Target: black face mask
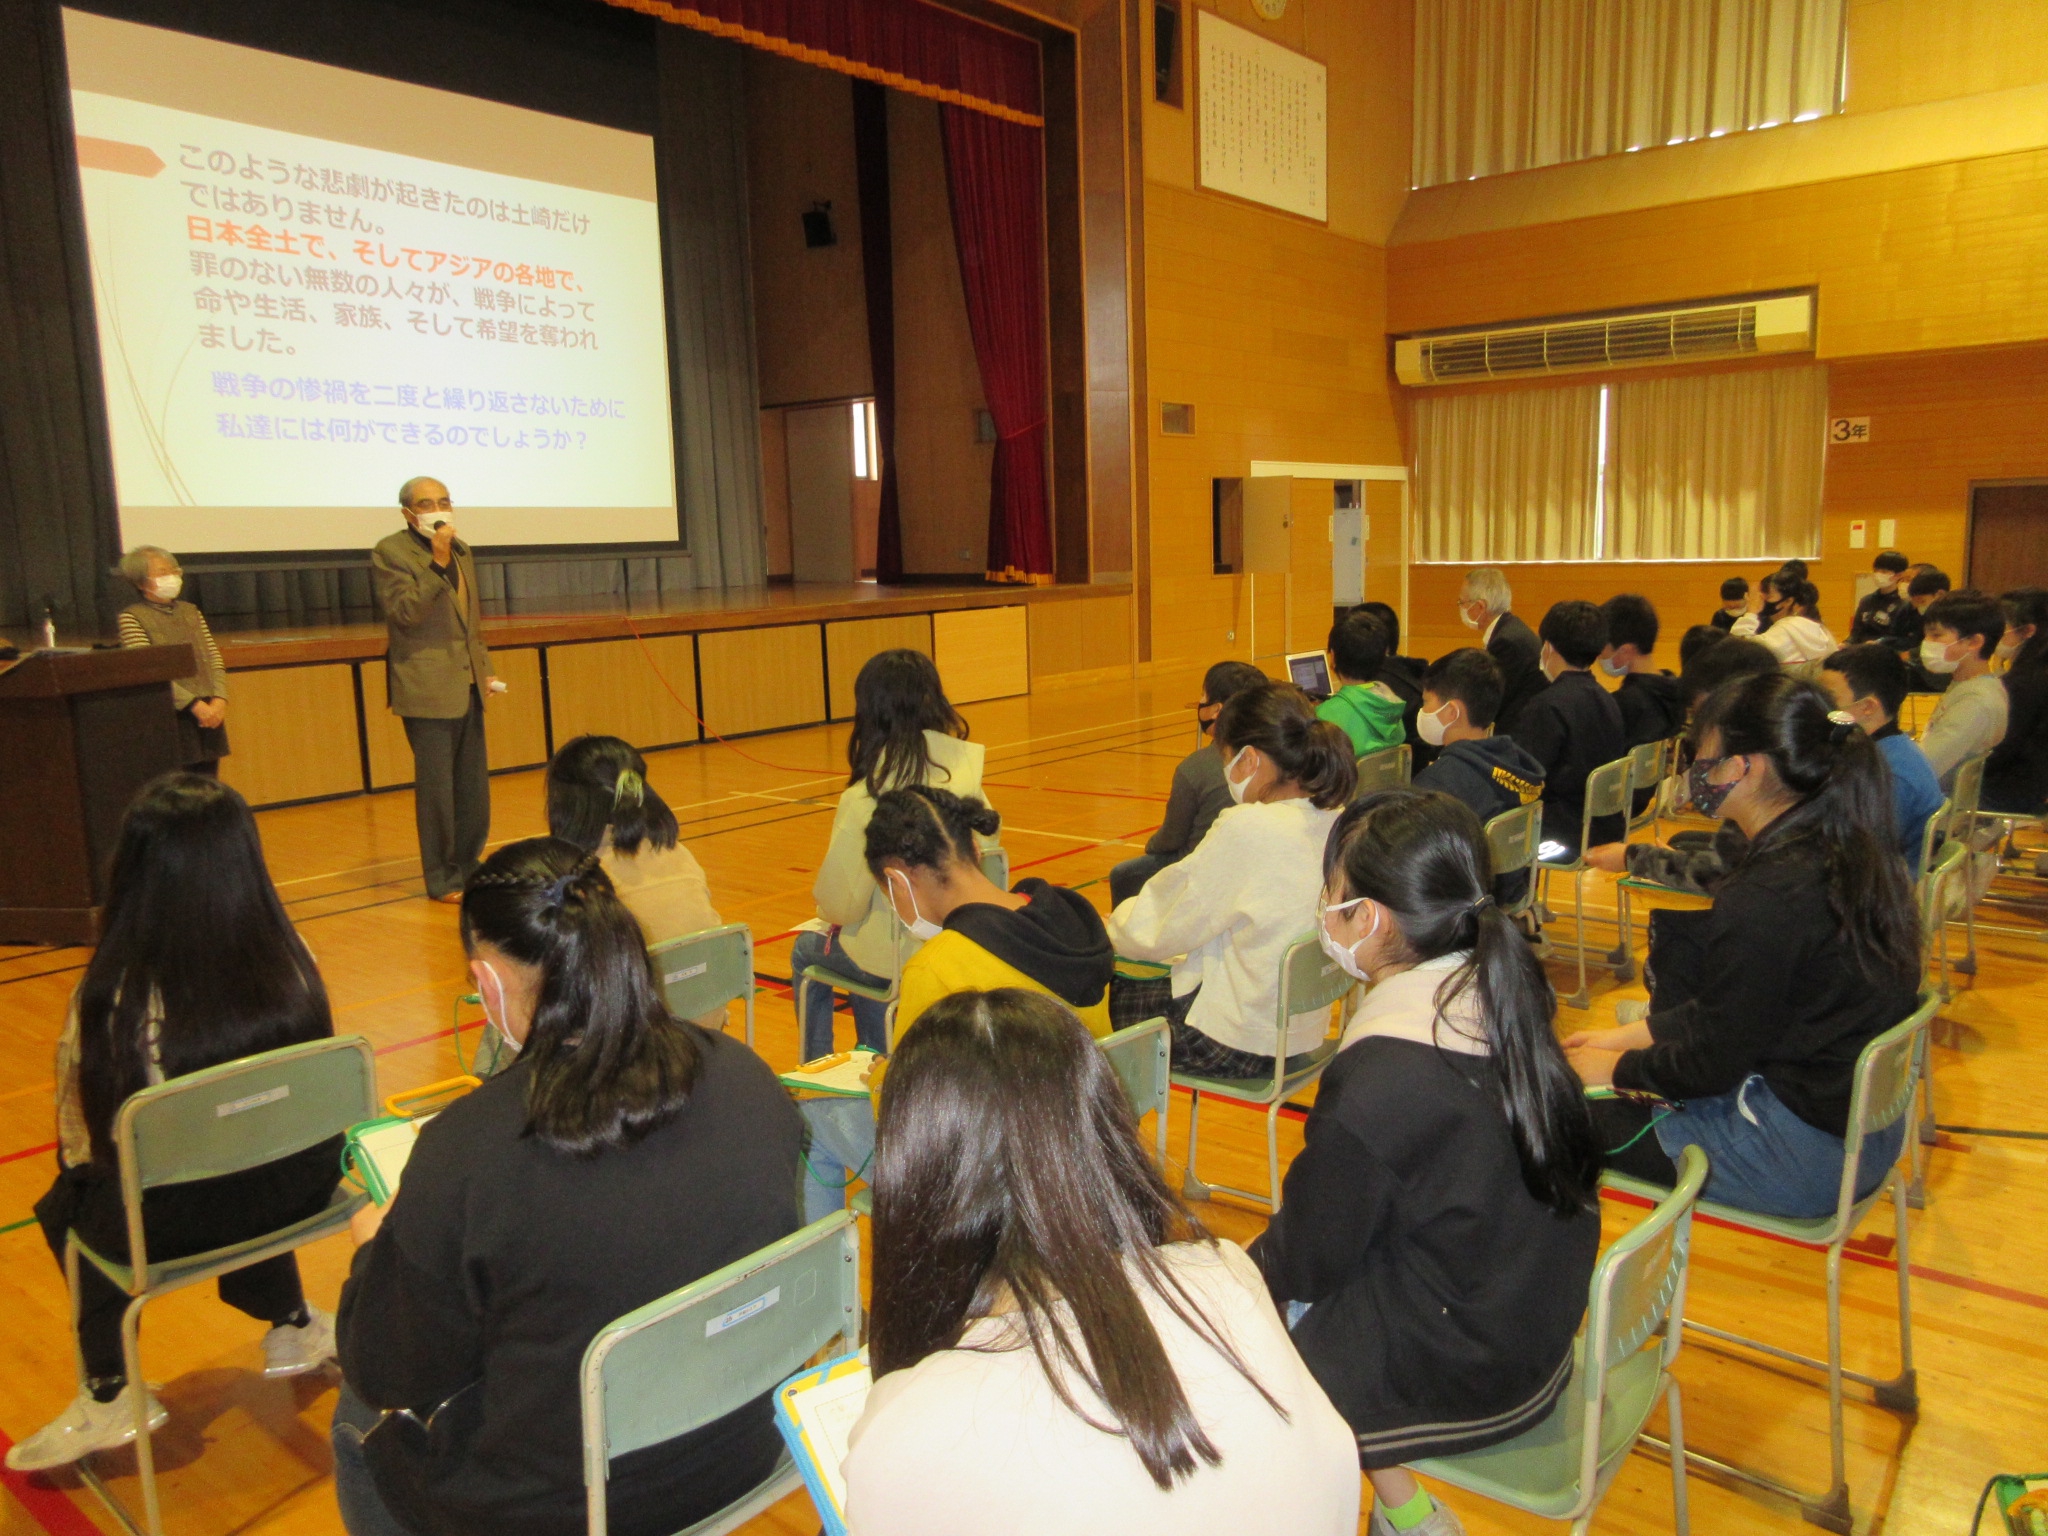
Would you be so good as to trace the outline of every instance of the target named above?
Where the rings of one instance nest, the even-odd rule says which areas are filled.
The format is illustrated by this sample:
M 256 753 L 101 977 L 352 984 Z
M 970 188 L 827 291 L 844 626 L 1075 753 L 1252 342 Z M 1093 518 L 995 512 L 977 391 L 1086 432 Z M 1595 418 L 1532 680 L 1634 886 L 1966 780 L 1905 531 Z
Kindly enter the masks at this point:
M 1707 775 L 1716 767 L 1729 760 L 1729 756 L 1715 758 L 1696 758 L 1688 770 L 1688 793 L 1695 812 L 1710 819 L 1718 819 L 1725 802 L 1734 789 L 1740 784 L 1740 779 L 1722 784 L 1709 783 Z

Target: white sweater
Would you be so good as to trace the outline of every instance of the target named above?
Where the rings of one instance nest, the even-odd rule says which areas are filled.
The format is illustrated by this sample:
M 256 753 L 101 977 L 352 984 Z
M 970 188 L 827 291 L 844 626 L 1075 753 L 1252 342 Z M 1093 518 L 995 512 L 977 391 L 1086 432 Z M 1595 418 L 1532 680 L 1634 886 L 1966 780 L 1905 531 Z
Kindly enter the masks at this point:
M 1291 1344 L 1256 1266 L 1236 1244 L 1177 1243 L 1159 1251 L 1201 1316 L 1228 1340 L 1257 1381 L 1286 1411 L 1279 1414 L 1216 1350 L 1177 1319 L 1149 1287 L 1140 1294 L 1194 1415 L 1223 1457 L 1164 1492 L 1151 1481 L 1126 1439 L 1091 1426 L 1061 1401 L 1011 1318 L 970 1323 L 959 1344 L 877 1382 L 852 1433 L 845 1463 L 848 1527 L 853 1536 L 1239 1536 L 1251 1532 L 1285 1532 L 1292 1536 L 1351 1536 L 1358 1530 L 1361 1486 L 1354 1438 Z M 1106 1411 L 1078 1380 L 1069 1389 L 1098 1421 Z
M 1758 633 L 1759 620 L 1753 613 L 1737 620 L 1730 631 L 1733 637 L 1755 639 L 1772 651 L 1782 665 L 1788 669 L 1822 661 L 1840 647 L 1836 639 L 1821 621 L 1790 613 L 1776 620 L 1768 630 Z
M 1224 811 L 1190 855 L 1152 876 L 1140 893 L 1117 907 L 1106 924 L 1116 952 L 1138 960 L 1173 961 L 1171 991 L 1178 998 L 1200 987 L 1188 1024 L 1228 1047 L 1258 1055 L 1273 1054 L 1281 962 L 1290 943 L 1313 935 L 1324 845 L 1339 811 L 1317 809 L 1306 798 L 1236 806 Z M 1286 1055 L 1312 1050 L 1327 1033 L 1327 1012 L 1319 1010 L 1291 1020 Z

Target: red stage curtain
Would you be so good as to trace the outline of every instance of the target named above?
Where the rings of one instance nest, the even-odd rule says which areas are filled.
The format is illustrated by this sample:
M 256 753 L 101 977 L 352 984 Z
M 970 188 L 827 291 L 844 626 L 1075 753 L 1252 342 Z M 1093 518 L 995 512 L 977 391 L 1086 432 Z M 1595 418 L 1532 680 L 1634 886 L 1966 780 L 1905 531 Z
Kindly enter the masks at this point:
M 614 4 L 913 94 L 1032 126 L 1042 125 L 1038 45 L 1026 38 L 916 0 L 607 0 Z
M 990 580 L 1049 585 L 1053 580 L 1053 555 L 1047 482 L 1047 345 L 1042 263 L 1042 131 L 947 105 L 941 111 L 952 216 L 967 310 L 984 393 L 997 430 L 988 531 L 988 573 Z

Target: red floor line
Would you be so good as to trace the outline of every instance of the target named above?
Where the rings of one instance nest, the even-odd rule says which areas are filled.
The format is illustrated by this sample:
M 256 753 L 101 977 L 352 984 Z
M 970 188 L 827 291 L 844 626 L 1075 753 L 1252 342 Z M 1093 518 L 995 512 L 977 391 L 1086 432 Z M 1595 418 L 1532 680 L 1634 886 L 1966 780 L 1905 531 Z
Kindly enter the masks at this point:
M 1910 1266 L 1911 1277 L 2048 1311 L 2048 1296 L 2021 1290 L 1992 1282 L 1916 1263 Z M 1696 1222 L 1767 1239 L 1781 1244 L 1818 1252 L 1812 1246 L 1775 1234 L 1744 1227 L 1702 1213 L 1695 1216 Z M 1843 1255 L 1846 1260 L 1896 1273 L 1897 1261 L 1845 1247 Z M 1653 1203 L 1644 1197 L 1619 1191 L 1603 1190 L 1602 1197 L 1624 1204 L 1647 1208 Z
M 378 1047 L 373 1051 L 377 1057 L 449 1037 L 452 1031 L 447 1027 L 442 1027 L 424 1035 Z M 455 1026 L 455 1033 L 481 1027 L 486 1021 L 480 1018 Z
M 48 1536 L 101 1536 L 99 1529 L 70 1498 L 60 1491 L 37 1480 L 36 1475 L 0 1470 L 0 1481 Z M 10 1450 L 14 1443 L 4 1431 L 0 1431 L 0 1457 Z
M 0 1156 L 0 1164 L 9 1163 L 52 1151 L 56 1148 L 57 1142 L 51 1142 L 30 1147 Z
M 1102 848 L 1112 843 L 1124 841 L 1136 836 L 1156 830 L 1156 825 L 1138 829 L 1017 864 L 1010 866 L 1013 877 L 1016 872 Z

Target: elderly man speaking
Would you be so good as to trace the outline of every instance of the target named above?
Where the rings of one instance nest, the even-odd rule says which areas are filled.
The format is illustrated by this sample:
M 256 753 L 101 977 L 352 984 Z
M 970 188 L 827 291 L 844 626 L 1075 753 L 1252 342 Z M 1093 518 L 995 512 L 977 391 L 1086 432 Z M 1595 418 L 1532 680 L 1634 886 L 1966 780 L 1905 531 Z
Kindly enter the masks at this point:
M 371 555 L 376 597 L 388 623 L 387 684 L 390 708 L 401 717 L 414 756 L 417 831 L 427 896 L 441 902 L 459 903 L 465 880 L 478 867 L 488 834 L 490 807 L 483 706 L 485 695 L 504 688 L 494 677 L 481 633 L 481 609 L 471 548 L 457 537 L 448 489 L 438 480 L 418 476 L 403 485 L 398 496 L 408 526 L 378 542 Z

